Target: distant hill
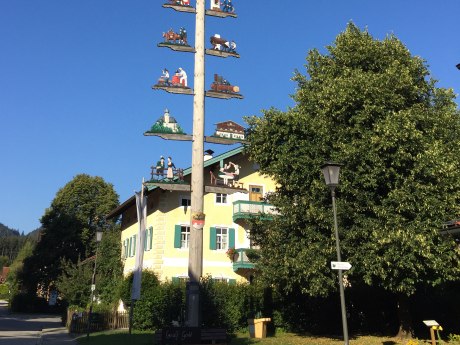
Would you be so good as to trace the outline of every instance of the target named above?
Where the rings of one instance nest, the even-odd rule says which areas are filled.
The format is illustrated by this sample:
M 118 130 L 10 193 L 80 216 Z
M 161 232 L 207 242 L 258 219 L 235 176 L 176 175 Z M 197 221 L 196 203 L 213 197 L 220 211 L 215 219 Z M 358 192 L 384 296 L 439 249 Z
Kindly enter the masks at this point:
M 18 236 L 20 236 L 20 234 L 18 230 L 12 229 L 8 227 L 1 223 L 0 224 L 0 237 Z

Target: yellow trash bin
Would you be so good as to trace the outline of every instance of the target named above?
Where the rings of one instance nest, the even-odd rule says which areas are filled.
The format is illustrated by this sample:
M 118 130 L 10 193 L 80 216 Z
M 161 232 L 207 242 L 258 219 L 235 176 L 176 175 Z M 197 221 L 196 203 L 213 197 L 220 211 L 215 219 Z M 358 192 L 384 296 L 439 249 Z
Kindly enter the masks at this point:
M 256 319 L 248 319 L 250 338 L 266 338 L 267 323 L 271 321 L 271 318 L 260 318 Z

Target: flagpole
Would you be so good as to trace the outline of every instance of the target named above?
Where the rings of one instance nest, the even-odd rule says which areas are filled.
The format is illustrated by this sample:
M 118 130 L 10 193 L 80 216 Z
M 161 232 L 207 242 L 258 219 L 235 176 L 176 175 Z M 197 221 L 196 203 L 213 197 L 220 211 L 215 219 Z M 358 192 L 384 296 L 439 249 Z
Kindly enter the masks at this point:
M 133 274 L 133 282 L 131 292 L 131 301 L 129 317 L 129 334 L 133 333 L 132 332 L 134 305 L 136 300 L 140 299 L 141 287 L 143 260 L 144 245 L 145 239 L 144 237 L 146 225 L 146 210 L 147 206 L 146 197 L 144 197 L 144 185 L 145 181 L 143 177 L 142 182 L 140 195 L 139 197 L 139 193 L 135 192 L 136 199 L 137 213 L 139 228 L 138 235 L 136 241 L 136 246 L 137 248 L 135 260 L 135 266 Z

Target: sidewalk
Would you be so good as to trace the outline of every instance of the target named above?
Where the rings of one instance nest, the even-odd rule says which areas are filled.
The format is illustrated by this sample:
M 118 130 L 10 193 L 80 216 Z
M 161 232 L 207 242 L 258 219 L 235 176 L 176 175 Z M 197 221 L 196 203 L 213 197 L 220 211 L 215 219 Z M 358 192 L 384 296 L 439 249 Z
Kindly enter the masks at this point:
M 76 336 L 70 335 L 65 327 L 61 327 L 57 328 L 51 328 L 43 329 L 41 335 L 38 345 L 76 345 L 77 343 Z

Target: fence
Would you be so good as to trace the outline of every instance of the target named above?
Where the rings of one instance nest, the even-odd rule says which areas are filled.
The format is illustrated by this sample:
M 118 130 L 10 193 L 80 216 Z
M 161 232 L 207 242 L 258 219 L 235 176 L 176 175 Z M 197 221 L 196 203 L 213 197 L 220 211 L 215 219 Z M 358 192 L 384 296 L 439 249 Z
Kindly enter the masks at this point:
M 91 315 L 89 327 L 90 327 L 90 332 L 107 330 L 112 329 L 127 329 L 129 326 L 129 312 L 93 312 Z M 86 333 L 88 330 L 88 312 L 77 313 L 67 309 L 67 319 L 66 326 L 70 333 Z

